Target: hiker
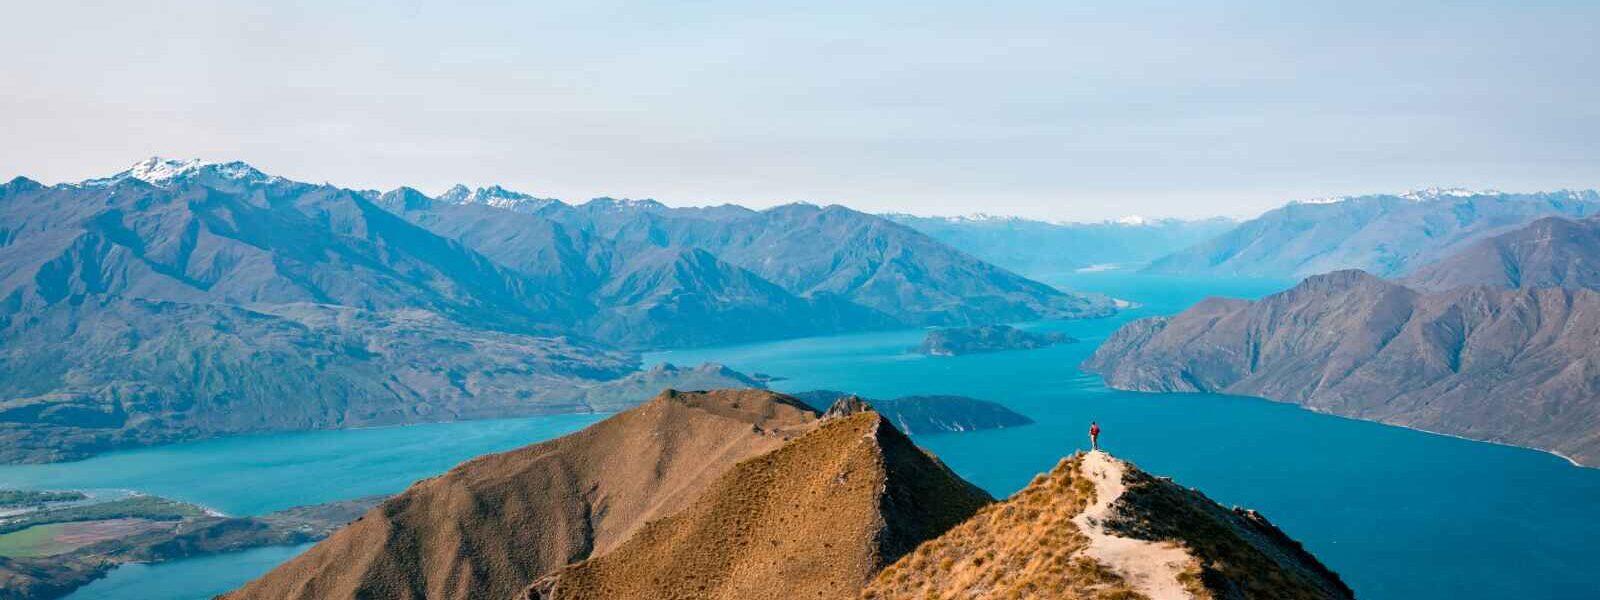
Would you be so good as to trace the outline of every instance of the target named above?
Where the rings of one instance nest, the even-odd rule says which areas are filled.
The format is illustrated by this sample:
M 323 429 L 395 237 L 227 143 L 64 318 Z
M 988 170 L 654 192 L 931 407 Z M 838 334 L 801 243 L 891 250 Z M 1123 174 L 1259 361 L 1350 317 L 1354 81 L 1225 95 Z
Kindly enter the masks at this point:
M 1096 422 L 1091 422 L 1091 426 L 1089 430 L 1089 434 L 1091 441 L 1091 447 L 1092 451 L 1098 451 L 1098 437 L 1100 433 L 1100 428 Z

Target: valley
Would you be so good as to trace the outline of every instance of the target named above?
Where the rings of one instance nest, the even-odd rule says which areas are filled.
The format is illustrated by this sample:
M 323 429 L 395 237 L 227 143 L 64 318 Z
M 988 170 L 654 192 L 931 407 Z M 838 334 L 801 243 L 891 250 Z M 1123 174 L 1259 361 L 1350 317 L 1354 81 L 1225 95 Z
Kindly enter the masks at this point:
M 1596 549 L 1600 477 L 1547 454 L 1438 436 L 1319 414 L 1259 400 L 1203 394 L 1135 394 L 1106 389 L 1095 376 L 1074 370 L 1124 319 L 1024 326 L 1032 331 L 1062 331 L 1085 342 L 1042 349 L 934 359 L 907 353 L 924 332 L 906 330 L 645 354 L 645 363 L 697 364 L 716 361 L 738 370 L 785 376 L 771 387 L 798 392 L 831 386 L 878 399 L 920 394 L 961 394 L 997 402 L 1036 421 L 1030 425 L 966 433 L 917 436 L 915 442 L 936 452 L 956 472 L 999 498 L 1019 489 L 1062 456 L 1088 444 L 1082 429 L 1093 419 L 1108 429 L 1103 444 L 1141 467 L 1199 487 L 1220 502 L 1259 509 L 1342 576 L 1361 598 L 1449 598 L 1491 592 L 1583 597 L 1600 588 L 1579 556 Z M 402 490 L 410 481 L 439 473 L 465 459 L 574 431 L 598 417 L 574 415 L 322 432 L 265 434 L 114 453 L 80 462 L 0 467 L 0 487 L 51 488 L 128 487 L 214 506 L 231 514 L 259 514 L 298 505 Z M 73 598 L 187 600 L 220 593 L 262 573 L 295 551 L 287 550 L 266 561 L 266 550 L 198 559 L 226 582 L 197 575 L 189 560 L 117 570 Z M 1105 273 L 1079 276 L 1071 285 L 1137 301 L 1145 306 L 1124 318 L 1173 313 L 1210 294 L 1255 298 L 1282 289 L 1282 281 L 1215 282 Z M 159 573 L 185 573 L 200 592 L 184 592 Z M 224 485 L 200 474 L 209 471 L 229 471 L 241 485 Z M 1507 552 L 1532 557 L 1511 568 L 1501 560 Z M 1554 545 L 1575 550 L 1558 556 L 1537 549 Z M 1405 574 L 1389 568 L 1395 561 L 1418 566 Z M 147 582 L 110 592 L 121 581 Z M 312 489 L 297 483 L 308 479 L 324 483 Z M 236 556 L 238 568 L 215 562 Z M 1533 485 L 1541 494 L 1520 493 Z
M 575 205 L 494 188 L 454 189 L 435 198 L 406 187 L 384 192 L 308 184 L 265 173 L 243 162 L 182 161 L 151 157 L 111 176 L 51 185 L 16 176 L 0 188 L 0 463 L 77 460 L 112 450 L 247 433 L 362 427 L 601 410 L 570 392 L 637 373 L 637 351 L 928 325 L 968 325 L 1021 320 L 1106 317 L 1117 311 L 1112 299 L 1066 292 L 980 260 L 888 219 L 833 205 L 790 204 L 759 211 L 738 207 L 672 208 L 653 201 L 601 198 Z
M 1084 423 L 1096 420 L 1117 456 L 1271 515 L 1194 508 L 1183 513 L 1221 538 L 1184 538 L 1190 548 L 1264 553 L 1303 578 L 1293 593 L 1337 597 L 1450 598 L 1467 590 L 1583 595 L 1600 588 L 1570 556 L 1547 556 L 1508 573 L 1492 559 L 1508 547 L 1531 554 L 1547 542 L 1578 549 L 1596 540 L 1595 473 L 1523 449 L 1488 446 L 1215 393 L 1293 400 L 1322 412 L 1553 450 L 1586 462 L 1590 424 L 1583 341 L 1600 336 L 1591 326 L 1593 194 L 1438 194 L 1291 205 L 1235 226 L 1222 222 L 1128 222 L 1080 227 L 987 219 L 884 218 L 833 205 L 677 207 L 602 197 L 579 205 L 498 188 L 459 188 L 435 197 L 407 188 L 377 193 L 272 177 L 244 164 L 151 160 L 111 177 L 52 187 L 19 178 L 0 189 L 0 489 L 133 491 L 232 514 L 180 552 L 116 510 L 62 523 L 20 524 L 6 541 L 13 573 L 53 559 L 62 580 L 82 584 L 110 566 L 74 556 L 162 561 L 113 570 L 67 597 L 189 599 L 233 588 L 294 556 L 275 578 L 241 592 L 246 598 L 431 589 L 442 598 L 461 572 L 431 572 L 403 549 L 371 545 L 396 530 L 451 549 L 460 540 L 431 537 L 436 513 L 462 523 L 473 545 L 506 549 L 512 572 L 489 554 L 459 568 L 505 574 L 448 593 L 584 598 L 680 573 L 657 570 L 668 561 L 703 566 L 731 598 L 743 577 L 719 570 L 725 557 L 633 541 L 635 535 L 721 539 L 719 506 L 768 492 L 712 479 L 771 453 L 772 469 L 823 460 L 864 467 L 886 458 L 916 473 L 944 472 L 963 481 L 936 493 L 868 478 L 918 504 L 969 498 L 978 505 L 1026 488 L 1038 472 L 1077 481 L 1081 467 L 1051 467 L 1084 445 Z M 756 396 L 699 404 L 692 389 L 791 391 L 811 404 L 782 423 L 724 423 L 714 461 L 687 462 L 616 421 L 674 413 L 672 400 L 739 411 L 761 405 Z M 862 585 L 905 553 L 973 515 L 976 504 L 957 500 L 952 520 L 862 512 L 850 536 L 869 538 L 870 523 L 901 523 L 901 540 L 860 555 L 806 555 L 846 578 L 806 582 L 822 594 Z M 277 511 L 402 493 L 380 519 L 367 519 L 302 555 L 311 533 Z M 545 526 L 509 531 L 481 515 L 455 513 L 461 484 Z M 1094 462 L 1156 504 L 1198 504 L 1123 464 Z M 1137 245 L 1140 236 L 1160 236 L 1121 258 L 1083 253 L 1084 264 L 1050 262 L 1060 244 Z M 876 440 L 853 455 L 839 438 L 787 459 L 779 449 L 833 423 L 847 438 Z M 892 595 L 913 582 L 925 590 L 939 578 L 915 560 L 875 590 Z M 1119 524 L 1076 525 L 1087 536 L 1170 528 L 1159 513 Z M 1184 576 L 1263 587 L 1193 555 Z M 1150 576 L 1088 572 L 1074 582 L 1142 589 Z M 708 490 L 729 496 L 690 503 L 692 493 L 627 500 L 628 489 Z M 1377 246 L 1362 244 L 1418 220 L 1433 234 Z M 713 428 L 714 421 L 661 417 L 664 436 Z M 215 574 L 179 587 L 163 576 L 205 561 Z M 608 498 L 597 520 L 571 503 L 582 488 Z M 1207 546 L 1214 539 L 1277 539 L 1289 532 L 1294 546 Z M 1539 520 L 1516 521 L 1500 510 L 1507 502 L 1536 502 Z M 1352 262 L 1400 280 L 1348 271 L 1292 278 Z M 369 571 L 353 579 L 320 575 L 358 559 Z M 1515 498 L 1516 482 L 1536 478 L 1546 497 Z M 902 433 L 948 462 L 919 463 Z M 1376 399 L 1366 390 L 1421 386 L 1413 396 Z M 786 476 L 804 494 L 838 484 Z M 1206 353 L 1186 364 L 1184 345 L 1161 337 L 1166 330 Z M 1384 569 L 1395 561 L 1428 567 L 1402 578 Z M 638 456 L 660 451 L 654 471 L 632 472 Z M 987 541 L 951 541 L 950 561 Z M 1362 350 L 1414 348 L 1407 356 L 1362 355 Z M 774 570 L 769 585 L 801 585 Z

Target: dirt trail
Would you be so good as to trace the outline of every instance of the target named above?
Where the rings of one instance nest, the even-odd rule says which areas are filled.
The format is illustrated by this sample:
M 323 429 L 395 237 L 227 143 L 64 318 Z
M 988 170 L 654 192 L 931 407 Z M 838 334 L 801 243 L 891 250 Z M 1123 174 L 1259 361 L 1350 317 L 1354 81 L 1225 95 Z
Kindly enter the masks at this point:
M 1096 485 L 1095 501 L 1073 520 L 1090 541 L 1086 553 L 1121 575 L 1131 587 L 1153 600 L 1182 599 L 1193 598 L 1178 579 L 1180 573 L 1196 564 L 1194 558 L 1185 550 L 1177 545 L 1120 537 L 1101 526 L 1112 515 L 1112 507 L 1125 491 L 1123 480 L 1126 464 L 1102 451 L 1092 451 L 1084 459 L 1079 471 Z

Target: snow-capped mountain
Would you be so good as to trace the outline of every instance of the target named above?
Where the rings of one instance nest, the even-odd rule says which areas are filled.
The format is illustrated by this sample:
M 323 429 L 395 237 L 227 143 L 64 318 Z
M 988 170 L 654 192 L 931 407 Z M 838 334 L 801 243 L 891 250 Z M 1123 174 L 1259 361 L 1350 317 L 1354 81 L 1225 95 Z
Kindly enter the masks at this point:
M 1398 196 L 1407 200 L 1420 201 L 1429 201 L 1447 198 L 1461 198 L 1477 196 L 1486 196 L 1501 195 L 1498 190 L 1488 190 L 1476 191 L 1464 188 L 1448 188 L 1430 187 L 1401 194 Z
M 1394 195 L 1395 197 L 1416 202 L 1425 202 L 1453 198 L 1467 198 L 1479 196 L 1493 196 L 1504 195 L 1501 191 L 1491 189 L 1481 190 L 1474 190 L 1456 187 L 1449 188 L 1429 187 Z M 1289 201 L 1292 204 L 1333 204 L 1348 201 L 1368 196 L 1331 196 Z
M 458 183 L 435 199 L 439 201 L 456 204 L 480 204 L 510 210 L 530 212 L 536 211 L 559 201 L 554 199 L 537 197 L 527 194 L 506 189 L 497 185 L 472 189 Z
M 107 186 L 129 179 L 139 180 L 160 187 L 170 187 L 174 182 L 202 175 L 213 176 L 223 180 L 236 180 L 246 182 L 264 182 L 281 180 L 281 178 L 268 175 L 241 161 L 218 163 L 195 158 L 178 160 L 154 156 L 137 163 L 125 170 L 109 177 L 91 179 L 81 182 L 82 186 L 91 187 Z

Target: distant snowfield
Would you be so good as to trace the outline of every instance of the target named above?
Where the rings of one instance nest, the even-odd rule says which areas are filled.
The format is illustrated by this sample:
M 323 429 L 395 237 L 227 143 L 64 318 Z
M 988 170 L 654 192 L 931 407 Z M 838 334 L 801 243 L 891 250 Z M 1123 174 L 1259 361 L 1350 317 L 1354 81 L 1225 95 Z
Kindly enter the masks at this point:
M 1123 268 L 1122 265 L 1115 263 L 1101 263 L 1087 266 L 1076 269 L 1075 272 L 1082 273 L 1090 273 L 1111 271 Z

